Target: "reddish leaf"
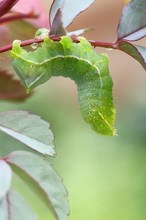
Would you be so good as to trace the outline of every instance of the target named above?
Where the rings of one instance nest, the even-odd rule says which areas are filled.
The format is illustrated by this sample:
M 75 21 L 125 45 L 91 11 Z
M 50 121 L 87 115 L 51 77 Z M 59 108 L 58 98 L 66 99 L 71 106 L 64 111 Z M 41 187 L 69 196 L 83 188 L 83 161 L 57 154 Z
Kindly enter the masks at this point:
M 127 4 L 126 4 L 122 12 L 122 14 L 118 27 L 118 40 L 122 39 L 127 40 L 138 40 L 146 36 L 146 1 L 144 0 L 132 0 Z
M 65 28 L 70 25 L 70 24 L 78 14 L 88 8 L 95 0 L 86 0 L 82 1 L 66 0 L 54 0 L 51 7 L 50 12 L 50 16 L 49 14 L 50 20 L 50 26 L 51 26 L 58 10 L 59 9 L 61 9 L 62 15 L 62 20 L 64 29 Z
M 2 16 L 8 12 L 19 0 L 4 0 L 0 2 L 0 16 Z
M 22 100 L 28 97 L 29 96 L 26 92 L 23 86 L 22 86 L 20 81 L 15 79 L 13 79 L 13 76 L 8 74 L 6 71 L 2 71 L 1 69 L 0 74 L 0 99 L 18 100 Z
M 124 41 L 120 41 L 118 45 L 118 49 L 123 51 L 124 52 L 128 54 L 138 61 L 142 65 L 145 70 L 146 70 L 146 48 L 141 46 L 134 45 L 128 42 Z
M 51 36 L 55 35 L 53 36 L 61 36 L 66 35 L 66 32 L 63 26 L 62 19 L 62 14 L 60 9 L 59 8 L 55 16 L 51 26 L 50 33 L 49 35 Z

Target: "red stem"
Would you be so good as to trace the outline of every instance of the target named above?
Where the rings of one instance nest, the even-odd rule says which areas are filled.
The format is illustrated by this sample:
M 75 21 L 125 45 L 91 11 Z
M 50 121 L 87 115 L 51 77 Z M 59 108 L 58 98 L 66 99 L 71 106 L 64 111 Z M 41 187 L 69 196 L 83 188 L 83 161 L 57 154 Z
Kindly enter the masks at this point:
M 31 45 L 33 43 L 38 43 L 43 42 L 43 39 L 30 39 L 28 40 L 22 41 L 22 43 L 20 45 L 23 47 L 29 45 Z M 8 44 L 10 45 L 6 45 L 2 47 L 0 47 L 0 53 L 8 51 L 12 49 L 12 44 Z
M 89 40 L 90 44 L 95 47 L 101 47 L 108 48 L 117 49 L 118 43 L 116 42 L 103 42 L 97 41 Z
M 0 17 L 7 13 L 19 0 L 2 0 L 4 1 L 0 2 Z
M 118 43 L 116 42 L 114 43 L 110 42 L 112 43 L 108 42 L 102 42 L 98 41 L 88 40 L 89 43 L 94 47 L 101 47 L 108 48 L 117 49 L 117 47 Z M 39 43 L 43 42 L 43 39 L 37 39 L 33 38 L 35 39 L 31 39 L 23 41 L 22 41 L 20 45 L 22 46 L 20 47 L 22 47 L 33 44 L 34 43 Z M 8 44 L 10 45 L 6 45 L 2 47 L 0 47 L 0 53 L 8 51 L 12 49 L 12 44 Z M 54 36 L 50 37 L 53 41 L 60 41 L 61 38 L 57 36 Z M 76 37 L 74 37 L 72 38 L 73 42 L 78 43 L 81 41 Z
M 102 42 L 98 41 L 88 40 L 89 43 L 94 47 L 101 47 L 108 48 L 117 49 L 117 47 L 118 43 L 116 42 L 112 43 L 114 42 Z M 49 37 L 54 41 L 59 41 L 60 39 L 60 37 L 55 36 L 51 36 L 53 37 Z M 81 41 L 77 38 L 79 37 L 72 37 L 73 42 L 78 43 Z
M 5 17 L 0 18 L 0 25 L 4 24 L 2 23 L 10 22 L 16 20 L 29 18 L 29 19 L 33 18 L 37 18 L 38 16 L 38 15 L 33 13 L 33 11 L 27 14 L 17 13 L 12 14 L 14 15 L 9 15 Z

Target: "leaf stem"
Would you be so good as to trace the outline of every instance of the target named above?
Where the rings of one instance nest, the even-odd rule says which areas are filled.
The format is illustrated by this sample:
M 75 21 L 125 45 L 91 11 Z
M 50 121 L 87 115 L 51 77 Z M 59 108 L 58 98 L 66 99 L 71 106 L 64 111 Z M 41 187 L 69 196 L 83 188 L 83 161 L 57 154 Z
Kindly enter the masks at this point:
M 118 43 L 116 42 L 103 42 L 97 41 L 89 40 L 89 42 L 92 46 L 97 47 L 101 47 L 108 48 L 117 49 L 117 47 Z
M 4 24 L 2 23 L 10 22 L 16 20 L 23 19 L 26 18 L 24 19 L 28 18 L 31 19 L 32 18 L 36 18 L 39 16 L 32 11 L 26 14 L 20 13 L 14 13 L 7 16 L 5 16 L 1 18 L 0 19 L 0 25 Z
M 118 43 L 116 42 L 112 43 L 114 42 L 103 42 L 91 40 L 88 40 L 89 43 L 94 47 L 101 47 L 108 48 L 117 49 Z M 30 45 L 34 43 L 40 43 L 44 41 L 45 40 L 41 39 L 34 38 L 32 39 L 26 40 L 21 42 L 20 46 L 22 47 Z M 0 53 L 8 51 L 12 49 L 12 44 L 8 44 L 10 45 L 6 45 L 2 47 L 0 47 Z M 60 41 L 61 37 L 57 36 L 50 36 L 50 38 L 54 41 Z M 81 42 L 80 41 L 78 37 L 72 37 L 73 42 L 77 43 Z

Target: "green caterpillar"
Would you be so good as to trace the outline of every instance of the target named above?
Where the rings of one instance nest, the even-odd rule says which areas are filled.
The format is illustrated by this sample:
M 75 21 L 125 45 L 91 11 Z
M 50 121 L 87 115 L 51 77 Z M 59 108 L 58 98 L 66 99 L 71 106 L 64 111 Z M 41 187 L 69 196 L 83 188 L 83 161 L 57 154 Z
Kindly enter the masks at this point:
M 108 58 L 106 54 L 97 54 L 92 48 L 92 47 L 85 38 L 80 38 L 80 43 L 73 43 L 69 37 L 63 36 L 59 42 L 55 42 L 48 38 L 45 38 L 43 43 L 36 50 L 28 52 L 20 47 L 20 42 L 14 40 L 13 47 L 11 52 L 11 56 L 13 60 L 13 66 L 16 72 L 20 78 L 23 84 L 28 91 L 34 88 L 47 81 L 50 77 L 55 76 L 61 76 L 68 77 L 75 81 L 78 91 L 78 96 L 80 105 L 80 109 L 83 117 L 86 122 L 90 124 L 93 129 L 98 133 L 109 135 L 115 135 L 116 133 L 114 128 L 115 116 L 115 109 L 113 105 L 112 90 L 113 83 L 111 78 L 109 74 L 108 63 Z

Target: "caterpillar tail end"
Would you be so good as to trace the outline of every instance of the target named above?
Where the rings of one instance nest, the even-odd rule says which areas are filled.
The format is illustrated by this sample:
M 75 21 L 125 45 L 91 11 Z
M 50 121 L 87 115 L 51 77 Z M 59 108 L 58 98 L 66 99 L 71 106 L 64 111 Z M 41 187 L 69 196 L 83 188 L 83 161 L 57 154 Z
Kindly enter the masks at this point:
M 90 124 L 91 128 L 98 134 L 109 136 L 117 136 L 117 131 L 114 126 L 113 124 L 106 123 L 108 122 L 104 119 L 102 122 L 98 117 L 96 119 L 92 120 L 88 120 L 88 121 L 86 120 L 87 123 Z
M 101 112 L 99 109 L 95 108 L 90 109 L 90 111 L 86 111 L 88 110 L 84 108 L 84 111 L 83 108 L 81 109 L 82 115 L 84 119 L 91 127 L 94 131 L 98 134 L 109 136 L 117 136 L 117 129 L 116 131 L 114 124 L 115 126 L 116 111 L 114 107 L 112 108 L 111 108 L 109 112 Z

